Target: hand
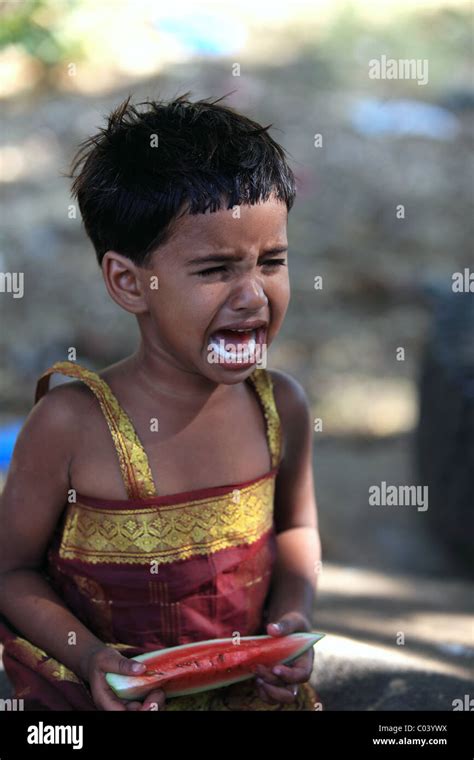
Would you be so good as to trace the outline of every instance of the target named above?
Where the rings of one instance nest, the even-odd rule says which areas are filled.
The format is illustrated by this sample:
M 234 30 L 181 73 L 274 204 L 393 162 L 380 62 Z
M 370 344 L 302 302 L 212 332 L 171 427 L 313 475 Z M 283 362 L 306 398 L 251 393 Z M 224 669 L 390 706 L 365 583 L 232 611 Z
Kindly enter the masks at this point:
M 265 702 L 272 704 L 289 704 L 296 701 L 298 688 L 298 684 L 308 681 L 311 675 L 314 657 L 313 647 L 287 665 L 281 664 L 274 666 L 273 669 L 262 665 L 257 666 L 256 670 L 257 676 L 257 689 L 259 697 Z M 308 621 L 301 613 L 291 612 L 283 615 L 277 622 L 267 624 L 267 634 L 274 636 L 282 636 L 301 631 L 310 631 L 311 627 Z
M 146 671 L 146 665 L 125 657 L 114 649 L 104 644 L 92 650 L 87 654 L 83 668 L 86 679 L 89 684 L 94 702 L 99 710 L 114 711 L 139 710 L 141 711 L 163 709 L 165 704 L 165 694 L 163 690 L 155 689 L 148 694 L 143 702 L 120 699 L 113 691 L 105 679 L 105 673 L 110 672 L 128 676 L 140 675 Z

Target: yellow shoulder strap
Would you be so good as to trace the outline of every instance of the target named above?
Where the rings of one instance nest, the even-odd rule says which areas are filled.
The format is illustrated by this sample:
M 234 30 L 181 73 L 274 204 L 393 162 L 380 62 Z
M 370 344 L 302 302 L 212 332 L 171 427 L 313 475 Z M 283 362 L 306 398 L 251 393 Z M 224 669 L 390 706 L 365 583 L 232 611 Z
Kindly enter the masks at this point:
M 267 438 L 271 456 L 272 468 L 276 467 L 279 462 L 282 451 L 282 432 L 281 423 L 274 397 L 272 378 L 268 370 L 261 368 L 257 368 L 249 377 L 253 384 L 260 399 L 264 413 L 266 422 Z
M 54 364 L 41 375 L 37 383 L 35 398 L 35 403 L 48 391 L 49 379 L 52 374 L 57 373 L 83 381 L 87 385 L 97 398 L 108 425 L 118 455 L 122 476 L 129 499 L 139 499 L 157 495 L 147 456 L 129 417 L 120 405 L 108 384 L 96 373 L 74 362 L 68 361 L 61 361 Z

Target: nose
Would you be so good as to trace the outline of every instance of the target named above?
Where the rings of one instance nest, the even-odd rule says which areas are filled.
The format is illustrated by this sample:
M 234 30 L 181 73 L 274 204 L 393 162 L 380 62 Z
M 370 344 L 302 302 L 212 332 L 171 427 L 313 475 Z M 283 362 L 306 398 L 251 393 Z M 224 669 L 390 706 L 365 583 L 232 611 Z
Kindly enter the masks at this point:
M 241 279 L 233 291 L 230 300 L 230 305 L 233 310 L 240 310 L 244 309 L 250 311 L 257 311 L 268 304 L 268 299 L 259 278 L 252 274 L 241 278 Z

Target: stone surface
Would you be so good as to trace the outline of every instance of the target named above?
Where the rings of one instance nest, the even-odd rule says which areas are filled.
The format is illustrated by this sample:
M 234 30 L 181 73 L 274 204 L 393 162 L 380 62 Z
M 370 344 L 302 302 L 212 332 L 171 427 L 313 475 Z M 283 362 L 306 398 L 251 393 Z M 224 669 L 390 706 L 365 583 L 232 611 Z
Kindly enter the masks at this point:
M 473 584 L 457 580 L 429 580 L 414 576 L 392 575 L 341 567 L 329 563 L 322 567 L 319 598 L 313 621 L 314 629 L 328 634 L 315 648 L 315 663 L 312 680 L 321 697 L 325 710 L 452 710 L 454 699 L 463 699 L 465 694 L 474 695 Z

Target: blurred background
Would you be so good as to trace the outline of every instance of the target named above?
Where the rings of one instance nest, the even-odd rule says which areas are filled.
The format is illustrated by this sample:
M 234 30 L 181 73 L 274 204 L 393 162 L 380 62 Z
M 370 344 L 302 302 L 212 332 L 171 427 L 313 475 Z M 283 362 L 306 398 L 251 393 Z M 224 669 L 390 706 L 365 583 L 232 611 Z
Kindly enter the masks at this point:
M 468 2 L 321 2 L 183 2 L 174 7 L 149 0 L 35 0 L 0 3 L 1 209 L 0 272 L 24 272 L 24 298 L 0 291 L 0 474 L 5 474 L 19 427 L 31 408 L 37 377 L 52 363 L 65 358 L 68 346 L 76 346 L 80 363 L 98 370 L 134 351 L 138 334 L 134 322 L 109 299 L 79 215 L 71 219 L 69 182 L 63 176 L 79 143 L 102 126 L 109 111 L 131 93 L 134 102 L 192 92 L 192 99 L 229 95 L 226 102 L 267 126 L 288 153 L 298 180 L 298 198 L 289 220 L 291 303 L 284 327 L 269 353 L 269 366 L 291 373 L 306 387 L 315 422 L 315 475 L 324 557 L 313 627 L 330 633 L 318 647 L 315 678 L 327 709 L 452 709 L 453 701 L 473 689 L 472 564 L 474 453 L 474 273 L 472 250 L 473 151 L 473 105 L 472 11 Z M 429 507 L 370 505 L 368 488 L 381 484 L 429 486 Z M 370 61 L 385 59 L 426 61 L 428 78 L 370 78 Z M 456 272 L 464 285 L 455 290 Z

